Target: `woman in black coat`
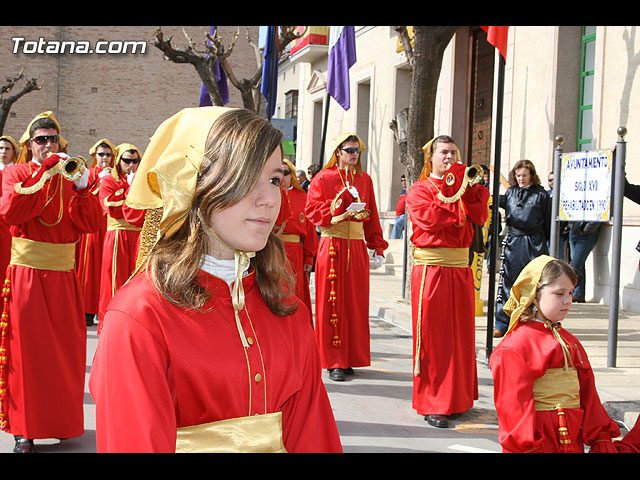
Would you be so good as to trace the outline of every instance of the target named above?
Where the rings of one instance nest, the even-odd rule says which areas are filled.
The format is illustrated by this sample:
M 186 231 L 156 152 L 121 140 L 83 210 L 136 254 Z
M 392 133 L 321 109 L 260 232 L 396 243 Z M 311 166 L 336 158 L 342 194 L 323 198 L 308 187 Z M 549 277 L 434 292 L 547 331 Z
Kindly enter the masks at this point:
M 494 337 L 502 337 L 506 331 L 509 323 L 509 317 L 504 313 L 502 308 L 509 297 L 511 287 L 523 268 L 533 259 L 543 254 L 548 254 L 547 242 L 550 236 L 551 200 L 546 190 L 542 187 L 534 165 L 530 160 L 519 160 L 509 173 L 509 181 L 510 185 L 505 194 L 500 196 L 500 207 L 504 209 L 507 230 L 502 245 L 500 279 L 496 301 L 495 324 Z

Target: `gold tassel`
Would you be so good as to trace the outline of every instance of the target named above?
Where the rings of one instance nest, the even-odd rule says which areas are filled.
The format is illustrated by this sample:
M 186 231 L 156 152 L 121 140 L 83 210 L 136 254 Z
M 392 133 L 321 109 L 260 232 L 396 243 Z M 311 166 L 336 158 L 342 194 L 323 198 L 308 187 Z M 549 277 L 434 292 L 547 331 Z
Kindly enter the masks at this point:
M 3 307 L 0 322 L 0 430 L 6 431 L 8 424 L 7 402 L 8 398 L 7 371 L 9 360 L 9 302 L 11 290 L 10 289 L 10 270 L 14 267 L 10 264 L 9 270 L 2 289 L 1 297 L 3 300 Z
M 561 450 L 565 453 L 571 452 L 571 438 L 570 438 L 566 422 L 565 414 L 564 410 L 559 403 L 556 407 L 556 411 L 558 416 L 559 428 L 558 426 L 559 438 L 559 442 L 561 446 Z
M 330 291 L 328 301 L 331 305 L 331 311 L 330 322 L 333 327 L 334 333 L 332 343 L 333 347 L 339 347 L 341 343 L 338 333 L 338 321 L 339 321 L 336 309 L 337 296 L 335 288 L 337 276 L 335 268 L 335 260 L 336 254 L 333 242 L 333 237 L 330 238 L 329 250 L 330 266 L 328 278 L 330 281 Z

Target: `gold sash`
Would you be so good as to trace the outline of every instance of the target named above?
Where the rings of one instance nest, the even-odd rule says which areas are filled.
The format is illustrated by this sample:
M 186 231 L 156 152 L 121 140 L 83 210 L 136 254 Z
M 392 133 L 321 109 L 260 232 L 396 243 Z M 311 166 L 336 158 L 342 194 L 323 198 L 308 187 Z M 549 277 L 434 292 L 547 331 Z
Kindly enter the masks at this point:
M 450 267 L 463 268 L 469 267 L 469 248 L 431 247 L 416 247 L 414 250 L 414 265 L 429 265 Z
M 535 380 L 533 391 L 536 411 L 555 410 L 559 405 L 564 408 L 580 408 L 580 386 L 576 368 L 557 368 L 555 369 L 548 369 L 543 376 Z
M 199 425 L 177 428 L 176 453 L 286 453 L 282 437 L 282 411 L 268 414 L 233 418 Z
M 321 236 L 327 236 L 353 240 L 357 240 L 364 239 L 364 230 L 362 222 L 343 221 L 326 227 L 321 227 Z
M 281 241 L 286 242 L 295 243 L 299 243 L 301 239 L 300 235 L 296 234 L 279 233 L 277 236 Z
M 123 218 L 117 219 L 107 215 L 107 230 L 125 230 L 140 231 L 141 229 L 130 224 Z
M 72 271 L 75 267 L 75 243 L 56 243 L 42 242 L 20 237 L 12 237 L 11 252 L 11 264 L 42 270 L 65 271 Z

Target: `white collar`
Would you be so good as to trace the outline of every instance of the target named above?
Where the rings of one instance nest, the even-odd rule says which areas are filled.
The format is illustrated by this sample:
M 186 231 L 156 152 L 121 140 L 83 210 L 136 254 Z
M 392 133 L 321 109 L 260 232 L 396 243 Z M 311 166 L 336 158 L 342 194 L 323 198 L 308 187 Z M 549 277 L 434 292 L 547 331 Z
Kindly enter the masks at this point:
M 235 259 L 225 260 L 218 259 L 210 255 L 204 254 L 201 260 L 201 269 L 210 274 L 222 279 L 230 286 L 235 280 Z M 245 275 L 249 268 L 249 263 L 243 273 Z

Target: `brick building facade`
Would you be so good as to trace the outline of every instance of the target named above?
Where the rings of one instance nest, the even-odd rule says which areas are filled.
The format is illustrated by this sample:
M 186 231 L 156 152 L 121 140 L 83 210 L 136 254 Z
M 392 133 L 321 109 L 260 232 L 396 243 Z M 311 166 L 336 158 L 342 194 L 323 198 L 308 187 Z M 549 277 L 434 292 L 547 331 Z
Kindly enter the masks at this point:
M 87 155 L 90 147 L 99 139 L 106 137 L 116 144 L 127 142 L 135 144 L 142 152 L 146 148 L 149 138 L 161 122 L 181 109 L 198 105 L 201 82 L 193 66 L 189 64 L 178 64 L 163 59 L 161 51 L 153 45 L 156 26 L 1 26 L 0 31 L 0 67 L 4 78 L 12 77 L 23 70 L 26 77 L 38 77 L 43 89 L 26 94 L 13 105 L 3 133 L 19 140 L 30 120 L 40 112 L 52 110 L 61 124 L 63 136 L 69 141 L 69 154 Z M 246 40 L 245 27 L 240 27 L 240 34 L 230 60 L 237 77 L 241 79 L 253 75 L 257 68 L 255 52 Z M 189 26 L 184 28 L 196 47 L 203 51 L 209 26 Z M 161 27 L 166 38 L 173 37 L 172 44 L 177 48 L 183 48 L 187 42 L 180 26 Z M 124 41 L 147 43 L 136 45 L 136 52 L 130 45 L 127 53 L 77 53 L 88 44 L 92 50 L 98 47 L 115 52 L 124 49 Z M 229 45 L 238 26 L 217 27 L 225 46 Z M 229 83 L 230 99 L 228 106 L 241 107 L 242 103 L 238 90 Z M 39 53 L 53 50 L 55 46 L 53 42 L 74 42 L 75 52 L 69 53 L 72 43 L 65 43 L 65 54 Z M 252 41 L 258 43 L 258 26 L 250 27 Z M 20 89 L 25 82 L 20 82 L 14 90 Z

